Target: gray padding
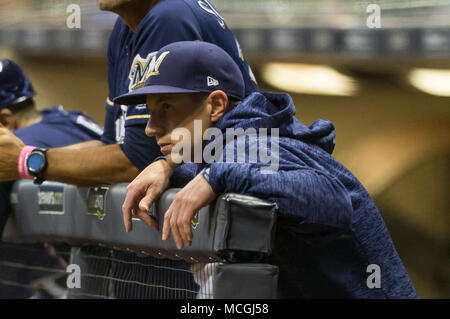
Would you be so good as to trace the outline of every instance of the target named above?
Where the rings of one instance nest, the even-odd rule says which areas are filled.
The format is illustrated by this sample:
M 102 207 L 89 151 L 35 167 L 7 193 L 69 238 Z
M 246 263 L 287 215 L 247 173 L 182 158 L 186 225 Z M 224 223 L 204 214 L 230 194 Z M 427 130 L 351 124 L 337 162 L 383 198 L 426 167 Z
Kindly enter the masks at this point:
M 216 208 L 220 213 L 217 220 L 216 233 L 214 244 L 214 251 L 233 250 L 255 252 L 270 254 L 273 246 L 273 241 L 275 237 L 275 229 L 277 205 L 254 197 L 247 196 L 236 194 L 225 194 L 217 201 Z
M 213 279 L 213 291 L 214 299 L 277 299 L 277 287 L 279 270 L 277 266 L 266 264 L 219 264 L 215 269 Z
M 35 185 L 30 181 L 22 180 L 15 183 L 11 197 L 19 232 L 24 235 L 23 239 L 27 242 L 41 240 L 59 242 L 66 242 L 73 245 L 94 244 L 104 245 L 112 248 L 123 249 L 157 257 L 175 259 L 184 259 L 191 262 L 202 262 L 223 261 L 220 252 L 226 250 L 241 250 L 270 253 L 275 227 L 276 205 L 252 197 L 233 194 L 227 194 L 220 197 L 214 210 L 208 206 L 201 209 L 198 214 L 198 224 L 193 230 L 194 236 L 192 246 L 178 251 L 171 237 L 168 241 L 161 241 L 161 232 L 156 232 L 139 220 L 133 220 L 133 231 L 126 234 L 123 222 L 122 205 L 126 196 L 126 184 L 119 184 L 106 188 L 82 188 L 54 182 L 46 182 L 39 186 Z M 170 189 L 163 194 L 157 205 L 152 206 L 161 231 L 165 213 L 179 189 Z

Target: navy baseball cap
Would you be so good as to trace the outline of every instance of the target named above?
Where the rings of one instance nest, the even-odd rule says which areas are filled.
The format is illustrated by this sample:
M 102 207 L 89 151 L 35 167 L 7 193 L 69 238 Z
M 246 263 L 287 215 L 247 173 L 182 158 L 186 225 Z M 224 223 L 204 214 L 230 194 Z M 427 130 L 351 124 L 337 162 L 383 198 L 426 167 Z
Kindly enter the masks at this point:
M 223 90 L 228 96 L 241 100 L 245 97 L 245 84 L 242 73 L 237 65 L 228 53 L 221 48 L 213 44 L 200 41 L 182 41 L 172 43 L 160 49 L 156 54 L 149 62 L 146 80 L 144 86 L 129 93 L 116 97 L 113 101 L 118 104 L 129 105 L 146 104 L 146 95 L 153 94 L 200 93 L 204 92 L 207 93 L 217 90 Z
M 0 58 L 0 109 L 8 107 L 12 107 L 16 104 L 20 103 L 31 98 L 36 94 L 31 83 L 23 70 L 14 62 L 10 60 Z

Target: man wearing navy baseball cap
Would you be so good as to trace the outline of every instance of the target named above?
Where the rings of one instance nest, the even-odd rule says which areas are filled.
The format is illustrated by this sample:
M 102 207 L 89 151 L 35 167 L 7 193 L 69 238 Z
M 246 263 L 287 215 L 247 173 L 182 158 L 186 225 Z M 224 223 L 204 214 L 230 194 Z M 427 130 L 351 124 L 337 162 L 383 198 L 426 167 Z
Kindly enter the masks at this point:
M 184 126 L 190 130 L 190 137 L 194 137 L 194 120 L 200 121 L 208 128 L 221 117 L 228 108 L 244 98 L 245 94 L 245 85 L 241 71 L 227 53 L 215 45 L 200 41 L 183 41 L 168 45 L 161 49 L 152 62 L 149 77 L 145 82 L 145 86 L 130 93 L 117 97 L 114 101 L 120 104 L 130 105 L 137 104 L 147 104 L 152 115 L 146 130 L 147 135 L 156 137 L 160 149 L 172 166 L 177 166 L 171 159 L 173 154 L 172 149 L 180 140 L 174 140 L 171 134 L 174 129 Z M 191 145 L 199 145 L 199 141 L 192 140 Z M 186 125 L 188 121 L 192 122 L 191 125 Z M 204 104 L 208 107 L 198 107 Z M 203 137 L 203 133 L 196 135 Z
M 211 203 L 218 195 L 229 192 L 251 195 L 277 203 L 279 210 L 276 241 L 274 251 L 267 262 L 279 266 L 280 270 L 278 294 L 280 298 L 417 298 L 414 288 L 393 244 L 388 231 L 374 203 L 362 185 L 346 168 L 331 156 L 335 142 L 334 124 L 326 120 L 317 120 L 308 128 L 294 117 L 295 107 L 289 94 L 255 92 L 244 99 L 244 88 L 242 76 L 230 56 L 216 45 L 200 42 L 177 42 L 161 48 L 152 62 L 152 69 L 143 87 L 115 99 L 115 103 L 126 104 L 146 103 L 152 114 L 146 129 L 147 135 L 155 137 L 162 152 L 175 169 L 171 179 L 172 186 L 183 186 L 166 213 L 162 233 L 163 239 L 167 240 L 171 232 L 177 247 L 189 246 L 192 240 L 191 221 L 195 213 L 202 207 Z M 131 212 L 144 211 L 154 199 L 151 188 L 146 187 L 144 170 L 129 186 L 123 209 L 127 231 L 131 231 Z M 381 272 L 378 282 L 371 282 L 370 271 L 375 264 Z M 189 177 L 189 164 L 185 162 L 195 162 L 197 176 Z

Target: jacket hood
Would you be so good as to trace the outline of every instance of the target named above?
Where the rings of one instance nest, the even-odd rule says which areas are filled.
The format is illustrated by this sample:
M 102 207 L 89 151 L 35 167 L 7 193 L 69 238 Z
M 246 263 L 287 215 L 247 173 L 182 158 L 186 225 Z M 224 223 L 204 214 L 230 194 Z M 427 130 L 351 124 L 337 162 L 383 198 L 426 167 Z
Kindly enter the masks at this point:
M 240 128 L 244 129 L 251 128 L 267 128 L 269 132 L 271 128 L 279 128 L 279 137 L 284 137 L 296 139 L 311 144 L 317 145 L 330 154 L 333 152 L 335 144 L 335 129 L 333 123 L 327 120 L 321 119 L 317 120 L 308 127 L 299 121 L 295 117 L 296 108 L 290 95 L 286 94 L 266 92 L 255 92 L 249 96 L 238 105 L 231 111 L 227 113 L 216 123 L 216 127 L 225 133 L 226 128 Z

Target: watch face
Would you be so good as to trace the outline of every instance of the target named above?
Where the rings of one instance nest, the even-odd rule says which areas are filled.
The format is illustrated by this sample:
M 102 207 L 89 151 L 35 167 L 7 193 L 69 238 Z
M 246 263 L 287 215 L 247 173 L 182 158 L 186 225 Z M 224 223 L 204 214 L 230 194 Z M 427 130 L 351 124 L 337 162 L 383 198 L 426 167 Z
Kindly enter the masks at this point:
M 44 158 L 41 154 L 35 153 L 34 153 L 30 155 L 28 159 L 28 169 L 32 172 L 37 172 L 44 167 Z

